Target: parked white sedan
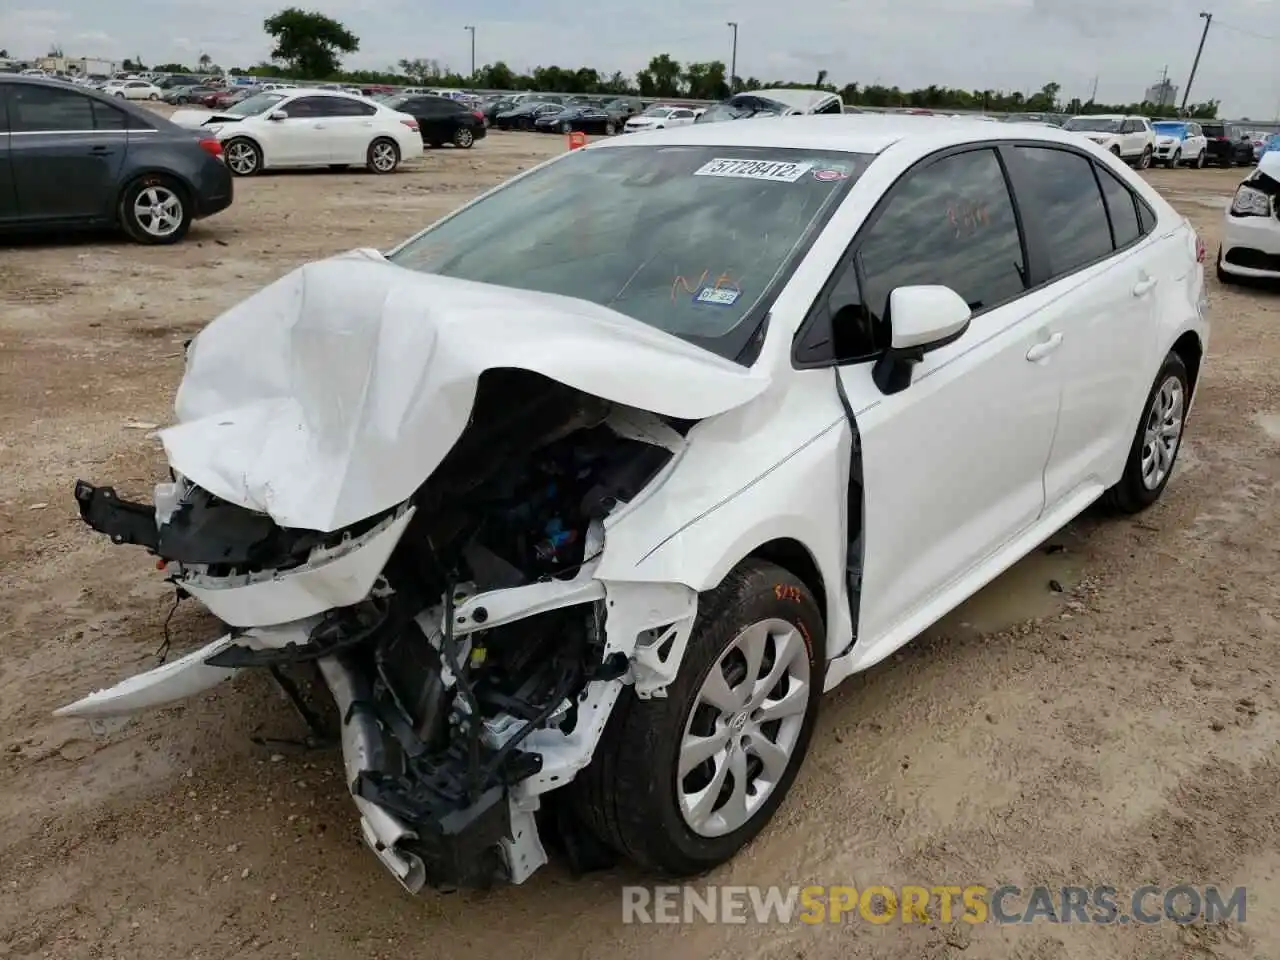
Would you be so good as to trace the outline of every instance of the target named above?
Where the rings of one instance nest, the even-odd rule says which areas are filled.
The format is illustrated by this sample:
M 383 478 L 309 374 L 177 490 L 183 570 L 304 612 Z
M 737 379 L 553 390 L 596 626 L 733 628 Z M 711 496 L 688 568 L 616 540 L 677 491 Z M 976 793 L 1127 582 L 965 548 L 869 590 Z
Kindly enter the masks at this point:
M 121 99 L 158 101 L 163 97 L 164 90 L 148 81 L 142 80 L 125 80 L 123 81 L 114 81 L 104 86 L 103 92 L 107 94 Z
M 697 115 L 694 109 L 685 107 L 667 106 L 659 105 L 651 107 L 639 114 L 628 119 L 624 125 L 624 132 L 638 132 L 644 130 L 656 130 L 693 124 Z
M 666 874 L 695 875 L 730 858 L 771 820 L 803 764 L 823 692 L 886 658 L 1097 500 L 1129 514 L 1154 504 L 1170 481 L 1208 338 L 1202 246 L 1188 221 L 1110 153 L 1057 129 L 935 118 L 861 115 L 709 123 L 597 142 L 529 170 L 386 253 L 362 249 L 298 268 L 213 321 L 192 343 L 177 401 L 178 424 L 161 433 L 170 468 L 152 507 L 120 501 L 112 489 L 77 483 L 78 509 L 94 530 L 157 553 L 168 579 L 235 629 L 200 650 L 64 708 L 62 715 L 122 715 L 202 692 L 242 669 L 314 661 L 338 703 L 347 776 L 371 850 L 407 888 L 524 880 L 547 860 L 539 832 L 553 824 Z M 556 819 L 534 817 L 548 792 L 561 790 Z
M 417 119 L 365 98 L 331 90 L 301 88 L 258 93 L 217 113 L 201 110 L 178 110 L 171 117 L 172 122 L 210 134 L 222 142 L 226 164 L 236 176 L 250 176 L 267 169 L 326 165 L 338 169 L 360 164 L 379 174 L 393 173 L 403 160 L 422 156 L 422 143 Z

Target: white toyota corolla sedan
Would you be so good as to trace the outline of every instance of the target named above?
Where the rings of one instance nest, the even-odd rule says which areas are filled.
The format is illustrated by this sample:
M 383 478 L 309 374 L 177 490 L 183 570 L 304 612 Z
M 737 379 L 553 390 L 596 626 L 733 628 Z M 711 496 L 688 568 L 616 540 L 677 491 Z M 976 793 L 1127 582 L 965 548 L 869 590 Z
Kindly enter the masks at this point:
M 1206 349 L 1204 250 L 1188 222 L 1111 153 L 1058 129 L 923 117 L 821 116 L 691 126 L 591 144 L 518 175 L 385 254 L 363 249 L 300 267 L 217 318 L 194 339 L 164 444 L 172 473 L 144 505 L 82 480 L 75 493 L 84 521 L 116 542 L 148 548 L 173 583 L 232 628 L 206 646 L 62 709 L 63 715 L 97 718 L 129 714 L 201 692 L 245 669 L 317 669 L 334 696 L 348 782 L 368 846 L 408 889 L 524 880 L 546 860 L 542 839 L 554 830 L 581 864 L 611 852 L 665 874 L 695 874 L 730 858 L 771 820 L 803 764 L 822 694 L 890 655 L 1097 500 L 1128 514 L 1153 505 L 1170 481 Z
M 422 156 L 422 142 L 417 119 L 366 98 L 334 90 L 297 88 L 261 92 L 217 112 L 193 109 L 177 110 L 170 118 L 173 123 L 212 135 L 222 142 L 224 159 L 233 175 L 250 176 L 267 169 L 328 166 L 337 169 L 360 165 L 377 174 L 393 173 L 403 161 Z

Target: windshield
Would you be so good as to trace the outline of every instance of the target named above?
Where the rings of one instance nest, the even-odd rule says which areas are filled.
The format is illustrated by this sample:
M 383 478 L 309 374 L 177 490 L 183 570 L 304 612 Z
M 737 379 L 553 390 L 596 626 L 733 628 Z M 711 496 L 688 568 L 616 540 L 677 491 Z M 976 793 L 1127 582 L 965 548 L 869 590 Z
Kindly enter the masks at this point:
M 600 304 L 734 360 L 741 354 L 760 320 L 756 311 L 799 251 L 811 241 L 871 158 L 858 154 L 750 147 L 668 146 L 575 150 L 449 217 L 392 252 L 388 259 L 406 268 L 456 278 L 579 298 Z
M 1071 119 L 1064 125 L 1064 129 L 1070 131 L 1089 131 L 1111 133 L 1116 133 L 1120 132 L 1122 124 L 1121 120 L 1113 118 L 1085 117 L 1076 117 Z
M 268 110 L 287 98 L 284 94 L 265 92 L 245 97 L 222 111 L 227 115 L 239 117 L 255 116 Z
M 1187 132 L 1187 128 L 1185 124 L 1176 122 L 1156 122 L 1151 125 L 1155 132 L 1169 136 L 1182 136 Z
M 713 122 L 725 120 L 733 120 L 757 117 L 781 116 L 786 108 L 777 102 L 754 96 L 747 97 L 739 96 L 713 105 L 697 118 L 697 122 Z
M 672 109 L 668 107 L 652 107 L 642 112 L 641 116 L 664 118 L 671 114 Z

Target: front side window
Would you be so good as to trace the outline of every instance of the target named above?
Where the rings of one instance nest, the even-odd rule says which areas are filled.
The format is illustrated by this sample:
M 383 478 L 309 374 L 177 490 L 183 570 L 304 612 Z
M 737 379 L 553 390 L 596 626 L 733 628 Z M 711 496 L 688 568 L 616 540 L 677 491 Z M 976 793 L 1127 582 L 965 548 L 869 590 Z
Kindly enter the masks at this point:
M 55 132 L 88 132 L 96 129 L 91 101 L 88 97 L 72 91 L 42 86 L 15 85 L 11 87 L 9 106 L 11 128 L 14 133 Z
M 98 100 L 90 100 L 94 119 L 94 129 L 99 130 L 118 130 L 122 131 L 128 129 L 131 125 L 129 116 L 123 111 L 111 105 Z M 144 124 L 136 124 L 136 128 L 142 128 Z
M 955 290 L 975 311 L 986 310 L 1021 294 L 1026 288 L 1026 270 L 1021 238 L 1002 164 L 993 149 L 978 149 L 946 157 L 910 174 L 895 190 L 859 248 L 858 259 L 863 281 L 864 302 L 874 327 L 884 324 L 890 292 L 901 285 L 942 284 Z
M 870 159 L 862 154 L 751 147 L 671 146 L 658 148 L 622 147 L 576 151 L 506 186 L 429 229 L 390 254 L 391 261 L 409 269 L 485 283 L 574 297 L 602 305 L 732 359 L 738 357 L 757 326 L 755 309 L 785 276 L 798 252 L 815 237 Z
M 1110 226 L 1092 161 L 1085 157 L 1066 150 L 1036 147 L 1016 147 L 1026 169 L 1030 195 L 1027 199 L 1037 205 L 1047 232 L 1051 272 L 1056 277 L 1069 273 L 1110 253 L 1113 249 Z

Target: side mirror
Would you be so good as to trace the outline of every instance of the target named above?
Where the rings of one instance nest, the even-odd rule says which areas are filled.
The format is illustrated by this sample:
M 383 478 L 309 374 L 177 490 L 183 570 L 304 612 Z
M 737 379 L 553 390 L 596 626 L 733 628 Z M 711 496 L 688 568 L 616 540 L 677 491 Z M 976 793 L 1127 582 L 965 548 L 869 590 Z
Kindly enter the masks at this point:
M 289 114 L 284 110 L 274 110 L 269 113 L 268 118 L 273 121 L 281 121 L 289 118 Z
M 884 394 L 898 393 L 910 384 L 913 366 L 923 359 L 924 354 L 950 344 L 961 337 L 968 328 L 972 314 L 970 307 L 954 289 L 940 285 L 919 285 L 895 288 L 890 294 L 888 313 L 890 328 L 890 346 L 877 362 L 873 370 L 873 379 Z

